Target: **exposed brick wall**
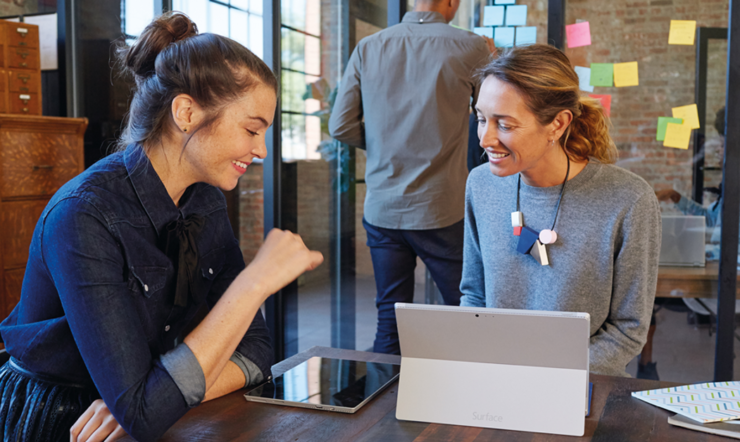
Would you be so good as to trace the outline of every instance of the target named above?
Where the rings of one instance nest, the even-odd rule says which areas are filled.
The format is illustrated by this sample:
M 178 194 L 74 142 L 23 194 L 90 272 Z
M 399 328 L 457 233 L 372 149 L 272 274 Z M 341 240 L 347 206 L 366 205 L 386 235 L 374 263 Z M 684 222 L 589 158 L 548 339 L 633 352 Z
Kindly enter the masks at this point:
M 565 23 L 571 24 L 579 20 L 589 20 L 592 34 L 592 46 L 565 50 L 573 64 L 588 67 L 593 62 L 612 63 L 638 61 L 640 85 L 636 87 L 618 88 L 596 88 L 595 93 L 612 94 L 612 134 L 620 153 L 619 165 L 640 175 L 657 189 L 674 188 L 689 196 L 692 181 L 691 148 L 687 151 L 663 147 L 661 142 L 654 141 L 658 116 L 671 116 L 671 108 L 694 103 L 695 59 L 696 46 L 667 45 L 670 20 L 695 20 L 700 27 L 727 27 L 728 0 L 644 0 L 640 1 L 620 0 L 603 1 L 583 0 L 568 0 Z M 708 88 L 707 131 L 708 138 L 717 135 L 712 126 L 715 113 L 724 103 L 724 71 L 726 65 L 721 44 L 711 49 L 716 52 L 712 59 L 714 75 L 710 76 Z M 716 185 L 717 173 L 707 173 L 707 184 Z M 708 152 L 708 162 L 716 162 L 716 151 Z
M 239 203 L 240 216 L 239 217 L 240 244 L 244 258 L 246 263 L 249 263 L 254 257 L 263 242 L 264 232 L 264 204 L 263 181 L 263 168 L 262 164 L 254 163 L 249 166 L 246 173 L 241 178 L 238 186 L 240 194 Z

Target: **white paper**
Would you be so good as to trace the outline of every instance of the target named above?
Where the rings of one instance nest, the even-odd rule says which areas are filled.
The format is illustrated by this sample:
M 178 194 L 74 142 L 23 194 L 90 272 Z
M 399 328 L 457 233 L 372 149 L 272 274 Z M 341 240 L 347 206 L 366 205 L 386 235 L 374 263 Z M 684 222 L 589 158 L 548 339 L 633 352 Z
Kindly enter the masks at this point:
M 58 70 L 58 64 L 57 41 L 58 34 L 57 29 L 57 13 L 48 14 L 32 16 L 28 16 L 24 18 L 25 23 L 33 24 L 39 26 L 40 53 L 41 70 Z
M 589 92 L 593 92 L 595 87 L 590 85 L 591 69 L 586 67 L 576 66 L 575 71 L 579 78 L 579 88 L 584 91 Z

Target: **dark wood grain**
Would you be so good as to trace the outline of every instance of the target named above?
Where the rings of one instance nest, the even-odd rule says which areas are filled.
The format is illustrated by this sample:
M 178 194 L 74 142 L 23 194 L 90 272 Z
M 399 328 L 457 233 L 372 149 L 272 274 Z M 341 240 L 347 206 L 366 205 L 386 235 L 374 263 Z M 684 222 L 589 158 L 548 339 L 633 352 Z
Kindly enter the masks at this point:
M 167 432 L 161 441 L 345 441 L 374 442 L 412 441 L 417 442 L 455 441 L 472 442 L 507 441 L 521 442 L 596 441 L 600 442 L 659 441 L 671 442 L 694 441 L 720 442 L 728 439 L 671 426 L 666 422 L 670 412 L 649 405 L 630 396 L 630 392 L 676 385 L 671 383 L 594 375 L 590 378 L 594 384 L 591 415 L 586 420 L 586 431 L 583 437 L 573 437 L 401 421 L 394 418 L 398 383 L 392 385 L 354 415 L 247 402 L 243 397 L 244 391 L 239 391 L 204 404 L 190 411 Z M 315 347 L 273 366 L 273 374 L 279 374 L 313 356 L 341 358 L 375 362 L 399 363 L 400 358 L 395 356 L 320 347 Z
M 3 235 L 1 241 L 5 269 L 24 268 L 28 258 L 29 249 L 36 224 L 48 201 L 47 198 L 36 200 L 27 200 L 3 202 L 0 214 L 0 226 L 7 232 L 11 232 L 13 234 Z

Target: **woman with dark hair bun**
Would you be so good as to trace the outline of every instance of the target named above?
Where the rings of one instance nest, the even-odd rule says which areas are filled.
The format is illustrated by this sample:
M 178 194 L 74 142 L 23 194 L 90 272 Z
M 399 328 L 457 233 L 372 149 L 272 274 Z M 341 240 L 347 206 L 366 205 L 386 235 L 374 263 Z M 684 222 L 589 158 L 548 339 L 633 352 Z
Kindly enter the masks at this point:
M 472 170 L 467 183 L 463 275 L 461 284 L 462 306 L 582 312 L 591 314 L 590 371 L 597 374 L 626 376 L 625 367 L 641 350 L 645 342 L 656 288 L 661 225 L 659 204 L 649 185 L 637 175 L 612 165 L 618 155 L 608 131 L 608 121 L 597 101 L 580 95 L 578 78 L 566 56 L 558 49 L 543 44 L 514 48 L 491 62 L 478 73 L 482 83 L 476 107 L 479 137 L 488 157 L 488 165 L 482 165 Z
M 277 229 L 270 232 L 254 260 L 247 267 L 227 216 L 225 200 L 219 189 L 232 190 L 253 159 L 266 157 L 265 134 L 275 115 L 277 80 L 268 67 L 248 49 L 227 38 L 211 34 L 198 34 L 195 24 L 181 13 L 169 13 L 151 22 L 134 45 L 121 53 L 123 66 L 133 74 L 137 86 L 119 149 L 62 187 L 45 208 L 34 231 L 20 302 L 0 327 L 0 334 L 11 358 L 0 370 L 0 432 L 4 441 L 112 441 L 127 433 L 140 441 L 154 441 L 191 408 L 209 400 L 270 378 L 272 346 L 260 307 L 270 295 L 323 261 L 320 253 L 308 250 L 298 235 Z M 188 326 L 202 307 L 208 311 L 204 319 L 188 334 Z

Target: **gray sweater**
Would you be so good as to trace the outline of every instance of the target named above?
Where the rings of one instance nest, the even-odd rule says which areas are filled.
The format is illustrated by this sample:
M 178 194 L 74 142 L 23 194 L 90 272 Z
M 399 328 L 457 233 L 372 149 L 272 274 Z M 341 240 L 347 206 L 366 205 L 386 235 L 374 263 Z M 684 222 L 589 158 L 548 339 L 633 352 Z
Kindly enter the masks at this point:
M 487 164 L 478 167 L 472 171 L 467 181 L 464 256 L 461 306 L 580 312 L 589 313 L 591 318 L 590 369 L 592 373 L 627 377 L 625 367 L 632 358 L 640 353 L 646 339 L 656 289 L 661 232 L 661 221 L 659 204 L 651 187 L 640 177 L 623 169 L 591 160 L 582 172 L 568 182 L 562 201 L 555 231 L 558 235 L 557 243 L 547 246 L 550 266 L 541 266 L 531 256 L 518 253 L 516 249 L 518 238 L 513 235 L 510 213 L 516 210 L 517 175 L 499 179 L 491 173 Z M 538 231 L 551 228 L 560 186 L 543 188 L 531 187 L 521 182 L 520 207 L 524 217 L 524 224 Z

